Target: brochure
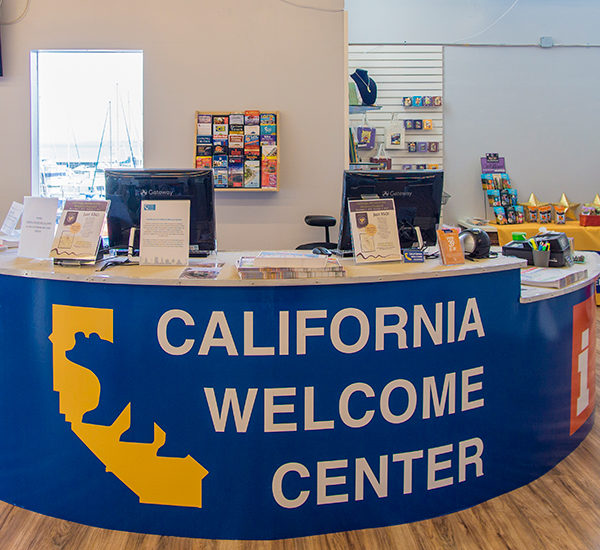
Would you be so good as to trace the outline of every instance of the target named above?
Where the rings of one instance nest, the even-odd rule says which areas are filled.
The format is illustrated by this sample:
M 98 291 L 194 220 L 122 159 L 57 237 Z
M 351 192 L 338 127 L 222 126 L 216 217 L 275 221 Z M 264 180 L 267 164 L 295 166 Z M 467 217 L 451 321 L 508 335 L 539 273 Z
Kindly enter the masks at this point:
M 21 234 L 18 251 L 18 256 L 30 258 L 48 258 L 53 239 L 58 205 L 58 198 L 36 197 L 25 197 L 24 202 L 24 208 L 21 226 Z
M 13 235 L 15 232 L 17 224 L 23 212 L 24 207 L 23 204 L 17 202 L 13 202 L 7 214 L 0 230 L 4 235 Z
M 217 278 L 224 264 L 223 262 L 206 262 L 202 263 L 197 263 L 184 269 L 180 276 L 180 279 L 201 280 L 212 280 Z
M 455 228 L 444 228 L 437 230 L 438 245 L 442 262 L 445 265 L 453 265 L 466 263 L 461 243 L 459 237 L 459 231 Z
M 163 200 L 151 201 L 147 200 L 141 202 L 140 265 L 187 265 L 189 257 L 190 200 Z
M 356 263 L 391 261 L 402 261 L 403 257 L 401 251 L 394 203 L 394 199 L 375 199 L 371 200 L 348 200 L 350 224 Z
M 108 200 L 66 200 L 63 210 L 53 241 L 50 256 L 58 261 L 95 262 L 98 251 L 101 234 L 110 203 Z

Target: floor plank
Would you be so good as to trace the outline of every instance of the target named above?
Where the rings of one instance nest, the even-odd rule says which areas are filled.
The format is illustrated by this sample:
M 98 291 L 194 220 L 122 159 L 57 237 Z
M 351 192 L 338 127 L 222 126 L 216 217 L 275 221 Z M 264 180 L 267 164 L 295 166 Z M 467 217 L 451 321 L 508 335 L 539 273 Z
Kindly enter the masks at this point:
M 430 520 L 397 526 L 270 542 L 254 541 L 217 541 L 135 534 L 99 529 L 47 517 L 0 502 L 0 550 L 274 550 L 455 550 L 600 550 L 600 421 L 596 420 L 595 426 L 584 442 L 569 456 L 548 473 L 529 485 L 464 511 Z M 600 371 L 598 367 L 600 354 L 600 313 L 597 313 L 597 363 L 596 386 L 600 391 Z

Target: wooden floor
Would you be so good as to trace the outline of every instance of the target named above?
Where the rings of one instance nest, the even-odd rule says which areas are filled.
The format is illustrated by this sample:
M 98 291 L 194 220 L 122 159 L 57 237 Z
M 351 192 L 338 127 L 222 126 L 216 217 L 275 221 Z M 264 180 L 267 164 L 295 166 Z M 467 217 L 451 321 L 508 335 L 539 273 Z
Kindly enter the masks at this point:
M 521 550 L 600 550 L 600 419 L 596 419 L 594 429 L 579 448 L 546 475 L 527 486 L 467 510 L 446 516 L 407 525 L 270 542 L 216 541 L 134 534 L 93 528 L 43 516 L 0 502 L 0 550 L 255 550 L 443 550 L 447 549 L 478 550 L 514 549 Z M 596 386 L 600 389 L 600 372 L 598 368 L 600 352 L 600 323 L 597 319 L 597 367 Z

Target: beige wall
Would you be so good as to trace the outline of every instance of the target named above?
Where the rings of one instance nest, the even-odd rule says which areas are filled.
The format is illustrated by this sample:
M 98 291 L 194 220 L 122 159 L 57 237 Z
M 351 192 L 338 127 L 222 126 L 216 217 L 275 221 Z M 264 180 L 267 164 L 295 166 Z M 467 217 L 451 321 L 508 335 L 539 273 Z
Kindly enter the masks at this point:
M 194 111 L 254 108 L 279 110 L 281 159 L 280 193 L 233 192 L 217 193 L 218 240 L 220 249 L 284 248 L 321 238 L 321 232 L 303 225 L 303 216 L 308 213 L 339 214 L 341 178 L 346 157 L 345 140 L 345 91 L 346 81 L 344 12 L 331 13 L 297 8 L 276 0 L 173 0 L 167 3 L 156 0 L 55 0 L 51 2 L 36 0 L 22 23 L 2 28 L 2 45 L 5 77 L 0 78 L 0 217 L 4 216 L 11 202 L 31 193 L 29 51 L 37 49 L 135 49 L 144 51 L 144 160 L 146 168 L 193 168 L 194 142 Z M 18 0 L 3 0 L 2 19 L 13 18 L 26 2 Z M 343 10 L 344 0 L 321 0 L 313 4 L 324 8 Z

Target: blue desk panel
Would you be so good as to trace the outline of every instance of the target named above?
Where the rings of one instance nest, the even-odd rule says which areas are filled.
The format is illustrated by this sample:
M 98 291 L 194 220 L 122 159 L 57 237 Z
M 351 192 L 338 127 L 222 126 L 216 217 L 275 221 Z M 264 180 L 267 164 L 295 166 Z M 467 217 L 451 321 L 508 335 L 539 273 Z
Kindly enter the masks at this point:
M 594 394 L 594 323 L 593 284 L 564 296 L 528 304 L 519 304 L 519 270 L 419 280 L 329 285 L 249 287 L 188 287 L 89 283 L 1 275 L 0 335 L 3 345 L 0 391 L 0 499 L 43 514 L 110 529 L 214 539 L 261 539 L 284 538 L 412 522 L 464 509 L 524 485 L 544 474 L 572 451 L 592 429 Z

